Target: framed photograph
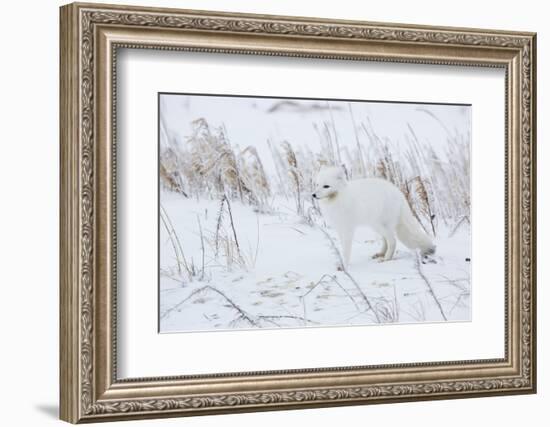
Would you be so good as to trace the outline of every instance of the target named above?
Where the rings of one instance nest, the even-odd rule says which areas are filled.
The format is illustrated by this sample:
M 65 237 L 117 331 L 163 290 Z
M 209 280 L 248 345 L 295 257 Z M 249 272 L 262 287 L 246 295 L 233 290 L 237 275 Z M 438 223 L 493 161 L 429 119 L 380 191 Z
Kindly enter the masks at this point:
M 536 38 L 534 33 L 438 27 L 72 3 L 61 8 L 61 216 L 60 351 L 61 419 L 74 423 L 85 422 L 528 393 L 536 392 L 536 185 L 535 106 Z

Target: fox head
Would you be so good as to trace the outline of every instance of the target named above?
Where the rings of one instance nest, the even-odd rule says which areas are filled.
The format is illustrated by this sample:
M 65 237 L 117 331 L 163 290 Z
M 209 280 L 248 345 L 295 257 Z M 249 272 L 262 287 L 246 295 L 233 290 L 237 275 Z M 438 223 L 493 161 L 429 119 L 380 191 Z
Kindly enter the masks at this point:
M 314 187 L 315 189 L 312 197 L 316 199 L 331 199 L 337 196 L 338 192 L 345 187 L 346 181 L 343 169 L 339 167 L 323 167 L 318 173 L 316 177 Z

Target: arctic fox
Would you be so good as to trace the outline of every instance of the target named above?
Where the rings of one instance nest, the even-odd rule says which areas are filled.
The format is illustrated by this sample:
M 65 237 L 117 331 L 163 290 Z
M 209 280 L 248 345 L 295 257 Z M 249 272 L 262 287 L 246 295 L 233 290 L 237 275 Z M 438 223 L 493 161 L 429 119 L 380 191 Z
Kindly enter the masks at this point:
M 394 185 L 386 180 L 378 178 L 369 178 L 354 180 L 347 182 L 342 169 L 337 167 L 325 167 L 320 170 L 316 179 L 313 198 L 318 199 L 322 214 L 331 224 L 335 229 L 340 239 L 343 250 L 344 263 L 348 266 L 351 254 L 353 236 L 356 227 L 364 225 L 370 227 L 382 236 L 383 240 L 382 250 L 372 258 L 381 258 L 385 261 L 391 260 L 394 254 L 396 245 L 396 236 L 407 247 L 412 250 L 419 248 L 423 256 L 435 253 L 435 246 L 431 239 L 421 228 L 418 222 L 414 217 L 403 193 Z

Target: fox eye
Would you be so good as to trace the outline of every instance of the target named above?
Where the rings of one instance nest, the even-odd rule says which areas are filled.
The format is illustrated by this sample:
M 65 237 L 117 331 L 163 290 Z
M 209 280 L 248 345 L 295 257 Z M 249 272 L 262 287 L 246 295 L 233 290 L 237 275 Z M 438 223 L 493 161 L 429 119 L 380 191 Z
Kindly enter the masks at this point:
M 326 189 L 330 188 L 330 186 L 328 185 L 324 185 L 323 188 Z

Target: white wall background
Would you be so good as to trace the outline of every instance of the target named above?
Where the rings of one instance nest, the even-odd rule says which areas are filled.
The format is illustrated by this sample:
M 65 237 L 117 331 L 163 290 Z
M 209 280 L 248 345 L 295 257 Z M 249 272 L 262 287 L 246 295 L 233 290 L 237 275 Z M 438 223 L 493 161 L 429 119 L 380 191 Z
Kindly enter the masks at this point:
M 0 320 L 1 330 L 0 372 L 1 425 L 45 426 L 62 424 L 57 419 L 58 385 L 58 77 L 58 6 L 63 4 L 56 0 L 7 2 L 2 6 L 0 86 L 0 261 Z M 550 196 L 545 189 L 550 179 L 549 168 L 542 167 L 550 160 L 550 150 L 545 142 L 550 128 L 539 118 L 538 141 L 539 167 L 539 225 L 538 229 L 539 259 L 539 394 L 534 395 L 293 411 L 271 412 L 169 420 L 129 422 L 123 425 L 172 425 L 203 426 L 234 425 L 244 426 L 315 425 L 362 425 L 455 426 L 492 424 L 502 426 L 523 425 L 542 426 L 550 404 L 550 376 L 547 368 L 550 352 L 550 340 L 548 336 L 550 293 L 545 286 L 550 274 L 550 269 L 545 262 L 550 245 L 543 237 L 549 235 Z M 550 116 L 550 101 L 546 76 L 550 75 L 550 35 L 544 3 L 533 0 L 515 1 L 486 1 L 463 0 L 459 2 L 415 1 L 362 2 L 354 0 L 325 1 L 275 0 L 264 2 L 249 0 L 133 0 L 134 4 L 188 8 L 426 24 L 538 31 L 538 118 Z

